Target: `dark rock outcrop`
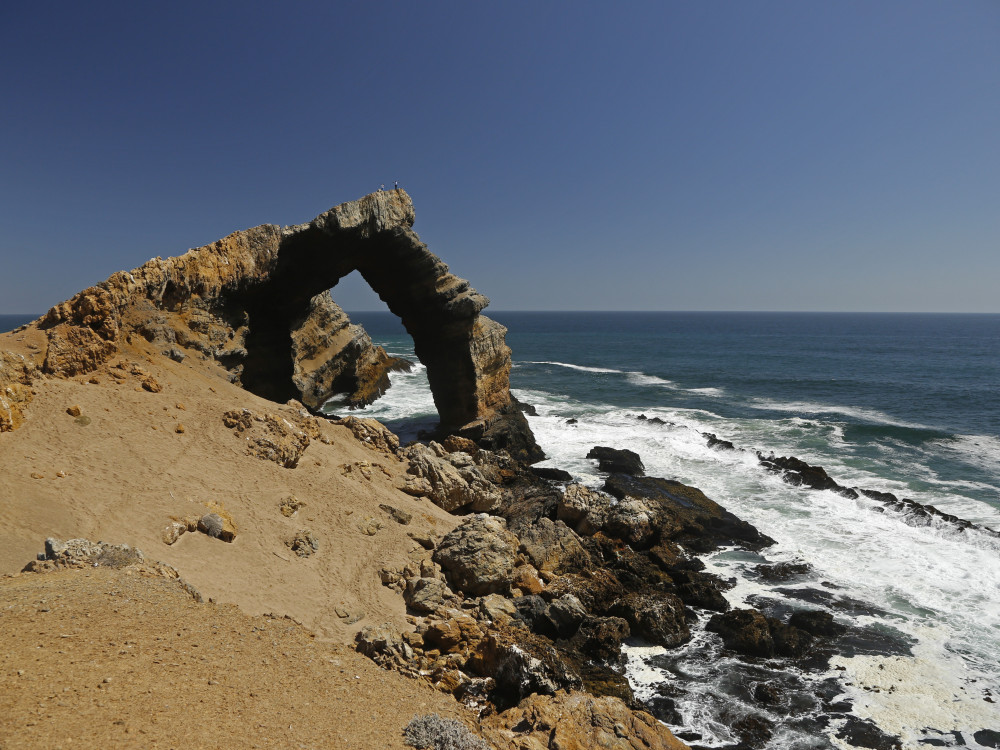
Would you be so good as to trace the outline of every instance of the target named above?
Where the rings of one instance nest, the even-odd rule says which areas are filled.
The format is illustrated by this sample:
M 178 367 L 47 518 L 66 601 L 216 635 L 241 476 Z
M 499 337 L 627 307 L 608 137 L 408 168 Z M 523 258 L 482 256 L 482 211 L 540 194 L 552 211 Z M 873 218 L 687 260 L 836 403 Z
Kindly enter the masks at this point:
M 630 503 L 635 504 L 635 513 L 620 518 L 621 529 L 614 527 L 608 532 L 634 543 L 649 545 L 660 539 L 679 541 L 700 552 L 705 552 L 727 544 L 739 544 L 750 549 L 758 549 L 773 544 L 772 540 L 707 497 L 700 490 L 675 481 L 652 477 L 637 477 L 614 473 L 605 481 L 604 490 L 619 500 L 616 510 Z
M 611 473 L 621 473 L 636 476 L 644 476 L 644 466 L 638 454 L 630 450 L 600 446 L 596 446 L 587 453 L 587 458 L 593 458 L 598 460 L 598 466 L 600 471 Z

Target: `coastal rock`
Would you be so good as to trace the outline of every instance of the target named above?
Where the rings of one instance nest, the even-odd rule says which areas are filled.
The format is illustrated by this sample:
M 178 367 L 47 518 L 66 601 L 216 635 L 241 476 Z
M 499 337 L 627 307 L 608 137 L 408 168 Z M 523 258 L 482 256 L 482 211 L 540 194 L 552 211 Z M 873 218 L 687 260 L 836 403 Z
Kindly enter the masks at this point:
M 292 334 L 293 381 L 305 405 L 317 410 L 334 394 L 346 394 L 344 404 L 352 408 L 366 406 L 385 393 L 389 386 L 389 373 L 393 371 L 409 371 L 413 364 L 401 358 L 390 357 L 381 346 L 374 345 L 369 336 L 360 326 L 352 325 L 344 312 L 333 300 L 327 290 L 310 299 L 307 312 L 302 320 L 293 325 Z
M 476 596 L 509 591 L 519 544 L 517 537 L 508 530 L 503 519 L 480 514 L 466 519 L 442 539 L 434 552 L 433 560 L 442 567 L 452 585 L 466 594 Z
M 481 512 L 495 509 L 503 499 L 494 484 L 486 478 L 466 452 L 447 453 L 440 444 L 433 442 L 428 445 L 417 443 L 404 450 L 402 454 L 410 463 L 408 471 L 419 479 L 426 479 L 431 489 L 427 495 L 436 505 L 450 512 L 463 508 Z M 403 489 L 411 494 L 420 494 L 415 490 Z
M 652 596 L 635 593 L 629 593 L 624 596 L 617 605 L 612 608 L 612 613 L 623 618 L 629 623 L 632 633 L 640 636 L 654 644 L 669 647 L 677 646 L 691 639 L 691 634 L 688 626 L 683 602 L 675 595 L 665 593 Z
M 615 501 L 610 495 L 594 490 L 580 484 L 570 484 L 565 489 L 559 501 L 557 511 L 557 518 L 576 530 L 579 534 L 590 536 L 604 528 L 612 505 Z
M 612 750 L 684 750 L 687 746 L 675 737 L 667 728 L 648 713 L 632 710 L 620 699 L 608 696 L 600 697 L 573 691 L 561 691 L 554 695 L 532 695 L 513 708 L 484 720 L 484 737 L 498 750 L 582 750 L 593 748 Z
M 754 609 L 736 609 L 725 613 L 714 615 L 707 624 L 707 630 L 717 633 L 721 636 L 725 647 L 744 655 L 769 658 L 775 656 L 799 657 L 803 655 L 811 645 L 813 638 L 809 633 L 794 626 L 769 617 Z
M 398 437 L 378 421 L 370 418 L 361 418 L 352 416 L 341 419 L 333 420 L 333 424 L 345 426 L 354 434 L 357 439 L 376 451 L 395 456 L 399 448 L 399 441 Z
M 599 470 L 603 472 L 614 473 L 622 473 L 634 476 L 644 476 L 644 466 L 638 454 L 630 450 L 598 446 L 591 449 L 585 457 L 597 459 Z
M 619 505 L 633 508 L 631 513 L 616 512 L 613 525 L 610 519 L 606 524 L 608 532 L 627 540 L 638 539 L 651 543 L 664 538 L 682 543 L 699 552 L 711 551 L 724 544 L 738 544 L 754 551 L 775 542 L 750 524 L 740 519 L 707 497 L 698 489 L 675 481 L 652 477 L 636 477 L 613 473 L 605 482 L 604 490 L 619 499 Z
M 489 300 L 448 270 L 448 266 L 429 251 L 412 229 L 415 216 L 411 198 L 403 190 L 381 191 L 333 208 L 305 224 L 286 227 L 264 225 L 231 234 L 213 243 L 167 259 L 156 257 L 132 271 L 120 271 L 53 308 L 32 325 L 47 332 L 43 371 L 65 377 L 91 372 L 109 360 L 135 334 L 163 349 L 194 350 L 221 363 L 236 382 L 260 396 L 282 403 L 294 397 L 316 408 L 340 388 L 347 388 L 352 403 L 367 403 L 389 384 L 385 374 L 398 364 L 349 324 L 327 293 L 343 277 L 357 270 L 409 331 L 417 356 L 424 365 L 444 432 L 463 432 L 529 460 L 538 460 L 539 450 L 521 413 L 513 405 L 509 387 L 510 351 L 504 340 L 507 329 L 480 314 Z
M 579 537 L 561 521 L 542 518 L 537 523 L 529 525 L 513 525 L 512 530 L 519 536 L 522 552 L 538 571 L 550 571 L 557 574 L 579 571 L 591 567 L 591 561 L 589 555 L 580 542 Z

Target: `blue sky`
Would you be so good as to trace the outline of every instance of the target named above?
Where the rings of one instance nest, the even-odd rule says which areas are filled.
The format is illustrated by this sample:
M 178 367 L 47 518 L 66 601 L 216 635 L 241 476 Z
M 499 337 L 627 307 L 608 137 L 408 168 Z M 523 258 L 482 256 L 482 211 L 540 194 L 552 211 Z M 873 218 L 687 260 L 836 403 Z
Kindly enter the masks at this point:
M 3 162 L 0 175 L 0 313 L 37 313 L 113 273 L 262 223 L 293 224 L 397 180 L 414 198 L 419 236 L 454 270 L 491 298 L 493 309 L 963 311 L 1000 313 L 1000 3 L 992 1 L 732 2 L 701 1 L 678 3 L 221 3 L 5 3 L 0 9 Z M 362 284 L 346 279 L 333 294 L 346 309 L 377 309 L 381 304 Z

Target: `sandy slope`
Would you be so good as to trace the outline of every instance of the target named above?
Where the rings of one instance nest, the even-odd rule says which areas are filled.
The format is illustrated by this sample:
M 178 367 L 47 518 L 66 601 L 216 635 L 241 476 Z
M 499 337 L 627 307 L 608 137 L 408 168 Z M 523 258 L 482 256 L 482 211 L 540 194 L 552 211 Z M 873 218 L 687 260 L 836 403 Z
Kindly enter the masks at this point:
M 245 437 L 223 425 L 222 414 L 238 407 L 294 419 L 296 409 L 262 400 L 229 383 L 219 366 L 189 357 L 179 364 L 147 348 L 144 340 L 112 361 L 139 366 L 163 387 L 157 394 L 141 388 L 142 375 L 130 375 L 119 385 L 107 369 L 73 379 L 42 378 L 20 429 L 0 435 L 0 574 L 14 574 L 44 548 L 45 537 L 82 538 L 134 545 L 149 558 L 169 563 L 211 603 L 197 604 L 174 583 L 159 579 L 140 580 L 106 569 L 21 576 L 0 580 L 0 748 L 43 747 L 165 746 L 400 747 L 400 728 L 425 706 L 458 714 L 456 702 L 426 686 L 381 670 L 345 646 L 362 626 L 390 621 L 406 625 L 402 598 L 381 585 L 378 570 L 428 555 L 406 532 L 445 534 L 456 520 L 426 500 L 416 500 L 393 487 L 406 468 L 396 459 L 366 447 L 347 428 L 322 423 L 323 440 L 313 439 L 295 469 L 245 454 Z M 239 534 L 231 545 L 194 531 L 168 547 L 161 537 L 171 518 L 205 514 L 211 502 L 220 503 L 232 514 Z M 300 559 L 285 543 L 300 529 L 310 529 L 320 542 L 317 553 Z M 32 355 L 29 345 L 39 333 L 0 334 L 0 348 Z M 278 503 L 292 494 L 306 504 L 291 518 L 282 515 Z M 379 505 L 387 504 L 413 515 L 410 525 L 396 523 Z M 293 617 L 296 622 L 249 618 L 264 613 Z M 361 531 L 372 519 L 382 526 L 372 537 Z M 88 425 L 66 413 L 78 405 Z
M 102 368 L 91 385 L 91 375 L 70 379 L 40 379 L 23 427 L 0 435 L 0 574 L 17 572 L 42 549 L 45 537 L 79 537 L 137 546 L 149 557 L 170 563 L 207 598 L 234 603 L 250 614 L 270 612 L 291 616 L 322 637 L 347 643 L 363 625 L 404 619 L 402 599 L 381 585 L 377 572 L 385 565 L 400 566 L 423 550 L 407 536 L 407 531 L 445 533 L 456 520 L 428 501 L 414 499 L 393 487 L 406 468 L 394 458 L 368 449 L 345 428 L 324 423 L 321 427 L 331 445 L 313 439 L 295 469 L 245 454 L 245 438 L 223 424 L 222 415 L 233 408 L 248 408 L 257 414 L 270 412 L 293 419 L 295 409 L 263 400 L 229 383 L 216 365 L 189 357 L 179 364 L 145 348 L 145 342 L 114 360 L 137 365 L 163 387 L 158 394 L 141 389 L 142 375 L 131 375 L 119 385 Z M 169 547 L 160 538 L 171 518 L 205 514 L 211 502 L 221 503 L 231 513 L 240 533 L 232 545 L 193 532 Z M 319 539 L 319 552 L 307 559 L 298 558 L 284 543 L 300 529 L 310 529 Z M 387 504 L 412 514 L 414 520 L 406 527 L 393 521 L 378 505 Z M 292 494 L 306 505 L 292 518 L 279 512 L 279 502 Z M 0 348 L 26 351 L 22 333 L 0 335 Z M 373 537 L 360 531 L 367 518 L 384 525 Z M 66 411 L 76 404 L 91 422 L 83 426 Z M 366 479 L 356 463 L 374 463 Z
M 470 718 L 451 698 L 421 683 L 381 669 L 344 646 L 320 642 L 291 620 L 248 616 L 232 605 L 199 604 L 174 580 L 146 577 L 103 567 L 0 578 L 0 748 L 204 748 L 337 748 L 347 750 L 404 748 L 402 730 L 415 714 L 435 713 L 455 718 Z

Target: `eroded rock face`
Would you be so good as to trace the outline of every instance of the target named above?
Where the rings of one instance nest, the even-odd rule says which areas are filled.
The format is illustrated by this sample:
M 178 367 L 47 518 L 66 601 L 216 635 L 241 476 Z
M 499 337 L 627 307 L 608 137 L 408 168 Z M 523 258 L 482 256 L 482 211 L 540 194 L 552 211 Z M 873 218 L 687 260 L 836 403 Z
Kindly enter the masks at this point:
M 401 190 L 375 193 L 331 209 L 306 224 L 287 227 L 265 225 L 234 233 L 211 244 L 165 260 L 157 257 L 130 272 L 121 271 L 53 308 L 34 325 L 47 331 L 48 345 L 42 370 L 66 377 L 90 372 L 112 358 L 127 338 L 140 335 L 176 356 L 194 351 L 217 360 L 248 390 L 281 403 L 295 397 L 315 409 L 339 389 L 345 389 L 352 403 L 368 403 L 387 387 L 387 372 L 399 365 L 348 320 L 326 292 L 343 277 L 356 269 L 405 326 L 426 369 L 444 431 L 465 433 L 534 461 L 541 455 L 524 422 L 512 414 L 509 386 L 510 356 L 503 326 L 479 314 L 489 301 L 428 250 L 411 229 L 415 216 L 411 199 Z
M 687 746 L 673 736 L 667 728 L 648 713 L 631 710 L 623 701 L 611 696 L 596 697 L 585 693 L 571 691 L 548 695 L 533 695 L 525 699 L 516 707 L 491 717 L 484 724 L 484 734 L 494 747 L 506 750 L 538 749 L 603 748 L 610 750 L 681 750 Z

